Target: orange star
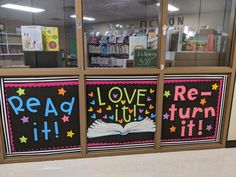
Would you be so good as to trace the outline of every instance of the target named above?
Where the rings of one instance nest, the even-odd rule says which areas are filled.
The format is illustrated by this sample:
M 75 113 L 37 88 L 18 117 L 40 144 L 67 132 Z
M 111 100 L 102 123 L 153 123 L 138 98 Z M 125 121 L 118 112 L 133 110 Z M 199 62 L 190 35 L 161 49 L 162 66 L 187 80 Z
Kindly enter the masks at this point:
M 62 89 L 58 89 L 58 95 L 60 95 L 64 96 L 67 91 L 65 90 L 63 89 L 65 88 L 60 88 Z
M 171 133 L 176 132 L 176 128 L 177 127 L 173 126 L 169 128 Z
M 207 103 L 205 98 L 203 99 L 201 99 L 200 104 L 204 106 L 206 103 Z

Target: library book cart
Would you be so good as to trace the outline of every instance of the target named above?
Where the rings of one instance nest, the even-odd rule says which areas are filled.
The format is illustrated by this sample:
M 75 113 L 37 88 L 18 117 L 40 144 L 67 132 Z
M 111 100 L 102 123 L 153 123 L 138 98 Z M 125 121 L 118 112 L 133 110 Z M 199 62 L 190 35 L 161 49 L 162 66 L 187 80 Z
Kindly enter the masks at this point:
M 236 66 L 236 25 L 234 17 L 233 24 L 233 35 L 230 47 L 230 61 L 228 66 L 200 67 L 166 67 L 166 32 L 168 17 L 168 0 L 161 0 L 159 6 L 159 32 L 157 58 L 157 65 L 153 67 L 113 68 L 89 68 L 85 54 L 83 19 L 83 0 L 75 0 L 78 68 L 55 68 L 51 69 L 29 68 L 0 69 L 1 102 L 0 137 L 0 163 L 13 163 L 65 159 L 135 154 L 169 152 L 176 151 L 224 148 L 226 144 L 234 86 Z

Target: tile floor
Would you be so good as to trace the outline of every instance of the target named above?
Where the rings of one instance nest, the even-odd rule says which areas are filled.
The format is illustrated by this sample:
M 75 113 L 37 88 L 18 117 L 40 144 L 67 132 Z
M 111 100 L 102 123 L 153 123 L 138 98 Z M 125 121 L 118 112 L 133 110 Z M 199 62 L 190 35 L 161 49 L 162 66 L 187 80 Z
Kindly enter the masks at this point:
M 236 177 L 236 148 L 232 149 L 223 149 L 213 150 L 195 151 L 151 154 L 109 157 L 94 158 L 71 160 L 52 161 L 48 162 L 26 163 L 18 164 L 0 165 L 0 177 Z

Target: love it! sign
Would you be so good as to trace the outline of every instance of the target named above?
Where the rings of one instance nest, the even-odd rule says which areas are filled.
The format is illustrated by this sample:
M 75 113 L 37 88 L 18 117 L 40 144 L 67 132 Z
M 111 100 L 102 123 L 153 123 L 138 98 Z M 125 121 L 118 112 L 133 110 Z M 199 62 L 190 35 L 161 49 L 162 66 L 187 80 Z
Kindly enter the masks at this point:
M 87 138 L 88 136 L 88 149 L 91 150 L 111 148 L 134 147 L 140 147 L 153 146 L 154 144 L 155 123 L 156 113 L 155 115 L 157 79 L 156 77 L 148 77 L 144 78 L 134 77 L 121 77 L 117 78 L 113 77 L 106 77 L 102 78 L 88 78 L 86 83 L 87 87 L 87 105 L 88 127 Z

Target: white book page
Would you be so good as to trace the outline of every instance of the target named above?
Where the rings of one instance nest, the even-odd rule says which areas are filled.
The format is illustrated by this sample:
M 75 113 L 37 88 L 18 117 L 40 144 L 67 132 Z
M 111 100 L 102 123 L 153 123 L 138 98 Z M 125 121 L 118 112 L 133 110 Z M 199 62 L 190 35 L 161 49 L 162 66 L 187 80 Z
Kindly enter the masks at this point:
M 121 134 L 123 131 L 123 127 L 121 125 L 114 123 L 108 123 L 104 122 L 101 120 L 96 120 L 88 129 L 87 136 L 88 138 L 92 138 L 105 136 L 116 135 Z
M 133 133 L 151 132 L 155 132 L 155 122 L 149 118 L 145 118 L 144 120 L 137 122 L 131 122 L 127 124 L 126 125 L 124 128 L 124 134 Z

